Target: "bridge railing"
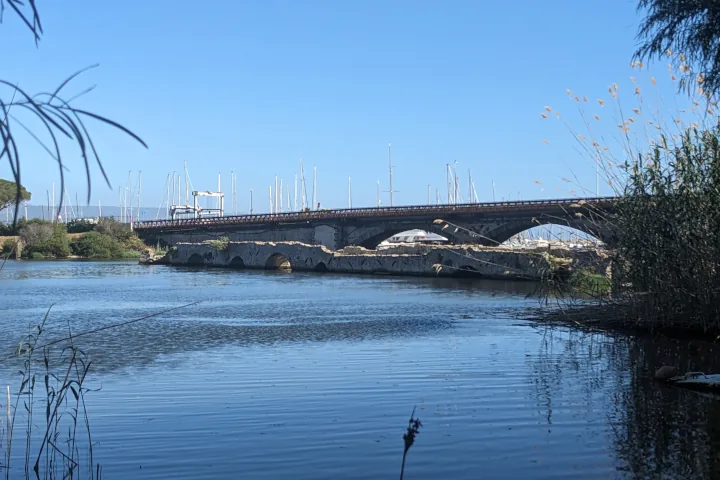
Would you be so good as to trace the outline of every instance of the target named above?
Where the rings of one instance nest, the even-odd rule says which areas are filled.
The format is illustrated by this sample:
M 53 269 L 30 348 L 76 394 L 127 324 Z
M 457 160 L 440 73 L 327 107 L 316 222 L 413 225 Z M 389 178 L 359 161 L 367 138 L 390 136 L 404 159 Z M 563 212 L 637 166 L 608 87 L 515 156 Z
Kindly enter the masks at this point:
M 595 197 L 591 198 L 569 198 L 561 199 L 512 201 L 443 205 L 425 205 L 337 209 L 327 210 L 309 210 L 297 212 L 273 213 L 196 218 L 189 218 L 173 220 L 159 220 L 135 222 L 134 229 L 141 230 L 171 228 L 218 226 L 249 224 L 278 223 L 295 223 L 304 221 L 389 216 L 432 215 L 455 214 L 467 212 L 494 212 L 506 210 L 515 210 L 525 207 L 571 207 L 575 205 L 605 206 L 610 205 L 615 201 L 617 197 Z

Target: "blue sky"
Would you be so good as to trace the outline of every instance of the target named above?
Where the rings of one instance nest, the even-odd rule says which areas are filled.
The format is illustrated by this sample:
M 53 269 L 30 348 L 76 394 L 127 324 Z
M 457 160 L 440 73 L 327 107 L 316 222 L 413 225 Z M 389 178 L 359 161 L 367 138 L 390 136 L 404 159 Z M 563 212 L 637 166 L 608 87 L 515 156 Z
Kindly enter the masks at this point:
M 491 182 L 495 181 L 497 198 L 541 198 L 568 196 L 569 185 L 559 179 L 574 171 L 581 183 L 594 191 L 594 167 L 578 154 L 567 131 L 539 117 L 545 105 L 569 107 L 566 88 L 596 97 L 606 94 L 608 85 L 628 78 L 639 18 L 633 1 L 592 2 L 552 1 L 497 2 L 481 1 L 223 1 L 207 3 L 180 0 L 74 1 L 39 3 L 46 33 L 38 49 L 16 18 L 7 15 L 0 31 L 3 59 L 2 76 L 30 92 L 50 91 L 68 75 L 95 62 L 101 65 L 78 78 L 68 91 L 77 93 L 94 84 L 98 88 L 78 100 L 77 105 L 120 122 L 139 134 L 150 146 L 147 151 L 120 133 L 95 122 L 91 128 L 115 190 L 110 190 L 95 172 L 92 204 L 118 205 L 117 187 L 125 185 L 129 171 L 142 170 L 143 205 L 155 206 L 162 201 L 167 175 L 186 160 L 195 189 L 214 189 L 220 171 L 225 193 L 230 194 L 230 170 L 237 172 L 238 212 L 247 211 L 250 187 L 255 191 L 255 211 L 268 210 L 267 191 L 277 175 L 291 182 L 302 155 L 310 182 L 314 165 L 318 170 L 318 201 L 327 208 L 346 206 L 348 177 L 352 177 L 353 206 L 375 205 L 377 179 L 388 190 L 387 143 L 393 144 L 395 205 L 426 203 L 428 183 L 445 199 L 445 164 L 457 161 L 462 195 L 467 195 L 467 168 L 471 168 L 479 199 L 492 200 Z M 52 160 L 28 137 L 24 142 L 24 183 L 35 195 L 35 203 L 44 203 L 45 191 L 60 180 Z M 67 187 L 72 197 L 87 195 L 79 154 L 70 157 Z M 9 167 L 1 165 L 0 177 L 9 178 Z M 611 191 L 603 185 L 601 195 Z

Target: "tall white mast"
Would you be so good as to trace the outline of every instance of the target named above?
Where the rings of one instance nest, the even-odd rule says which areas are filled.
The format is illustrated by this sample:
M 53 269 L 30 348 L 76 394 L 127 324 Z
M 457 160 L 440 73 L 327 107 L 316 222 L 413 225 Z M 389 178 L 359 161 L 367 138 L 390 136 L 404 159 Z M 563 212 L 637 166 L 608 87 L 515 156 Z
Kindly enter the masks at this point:
M 301 196 L 302 210 L 304 210 L 308 207 L 306 182 L 305 181 L 303 164 L 302 157 L 300 159 L 300 165 L 301 187 Z
M 468 172 L 468 203 L 472 203 L 474 202 L 472 189 L 473 189 L 472 178 L 471 174 L 471 170 L 469 167 Z
M 453 203 L 451 197 L 451 171 L 449 163 L 447 164 L 446 165 L 446 170 L 447 192 L 447 203 L 449 204 Z
M 312 209 L 315 209 L 317 204 L 317 170 L 315 166 L 313 168 L 313 202 Z
M 287 206 L 287 210 L 285 210 L 289 212 L 292 211 L 292 207 L 290 194 L 290 190 L 289 185 L 286 184 L 286 192 Z
M 270 212 L 272 215 L 273 211 L 273 197 L 272 186 L 269 186 L 269 200 Z
M 249 211 L 252 216 L 254 210 L 253 209 L 253 190 L 251 187 L 250 192 L 250 206 Z
M 388 148 L 389 173 L 389 198 L 391 207 L 394 205 L 393 200 L 393 174 L 392 176 L 393 170 L 392 164 L 391 149 L 391 144 L 389 141 Z
M 431 186 L 432 185 L 428 184 L 427 195 L 427 204 L 430 205 L 431 205 Z
M 493 201 L 494 203 L 496 200 L 496 196 L 495 183 L 493 179 L 492 183 Z
M 294 174 L 294 187 L 293 191 L 294 199 L 293 207 L 294 211 L 298 211 L 298 207 L 297 188 L 297 174 L 298 173 Z
M 279 206 L 278 213 L 282 213 L 284 211 L 283 200 L 283 183 L 281 178 L 280 177 L 279 184 L 279 188 L 277 191 L 276 196 L 278 196 Z
M 139 171 L 138 176 L 138 181 L 137 202 L 137 215 L 136 217 L 139 222 L 141 215 L 141 171 Z
M 277 197 L 278 185 L 278 178 L 276 174 L 275 177 L 275 181 L 273 210 L 272 213 L 277 213 L 278 211 L 278 201 Z M 272 191 L 271 193 L 271 198 L 272 196 Z
M 185 181 L 186 192 L 185 193 L 185 205 L 189 205 L 189 182 L 187 166 L 187 161 L 184 161 Z
M 456 204 L 458 203 L 459 189 L 457 173 L 457 161 L 455 161 L 454 164 L 453 177 L 454 175 L 454 203 Z
M 166 221 L 169 217 L 169 211 L 170 205 L 171 191 L 174 178 L 174 172 L 173 174 L 173 178 L 171 181 L 171 175 L 170 173 L 168 174 L 166 193 Z

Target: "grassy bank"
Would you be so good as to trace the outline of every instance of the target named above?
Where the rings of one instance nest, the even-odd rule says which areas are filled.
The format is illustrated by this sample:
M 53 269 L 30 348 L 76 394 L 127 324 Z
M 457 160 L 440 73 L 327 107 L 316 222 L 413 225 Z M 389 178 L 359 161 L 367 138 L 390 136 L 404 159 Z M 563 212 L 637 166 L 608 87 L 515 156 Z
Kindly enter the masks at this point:
M 15 251 L 20 250 L 23 258 L 36 259 L 80 258 L 93 259 L 135 259 L 140 257 L 141 252 L 147 248 L 127 224 L 123 224 L 109 218 L 101 218 L 97 223 L 85 222 L 71 222 L 67 224 L 53 223 L 36 219 L 19 222 L 15 230 L 11 231 L 6 227 L 4 232 L 5 236 L 0 237 L 3 256 L 15 257 Z

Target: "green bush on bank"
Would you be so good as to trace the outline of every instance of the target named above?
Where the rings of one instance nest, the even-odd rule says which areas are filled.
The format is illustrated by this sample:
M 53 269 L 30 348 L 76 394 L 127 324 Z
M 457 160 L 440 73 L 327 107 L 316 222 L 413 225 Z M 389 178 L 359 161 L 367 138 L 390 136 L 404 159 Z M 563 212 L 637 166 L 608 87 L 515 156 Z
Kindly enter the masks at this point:
M 67 223 L 67 229 L 68 233 L 84 233 L 94 231 L 96 227 L 96 223 L 86 220 L 72 220 Z
M 115 258 L 119 256 L 124 249 L 121 243 L 116 239 L 108 235 L 100 233 L 96 231 L 90 231 L 73 240 L 71 246 L 74 255 L 86 258 Z
M 23 254 L 31 258 L 40 256 L 45 257 L 65 258 L 71 254 L 69 238 L 64 224 L 58 223 L 40 222 L 29 222 L 19 230 L 19 235 L 23 242 Z
M 20 220 L 14 233 L 18 235 L 23 243 L 22 257 L 35 259 L 54 258 L 64 258 L 72 255 L 84 258 L 95 259 L 135 259 L 140 257 L 140 252 L 146 248 L 142 240 L 130 229 L 129 225 L 118 222 L 111 218 L 102 218 L 96 223 L 85 221 L 76 221 L 70 222 L 66 225 L 38 219 Z M 15 248 L 16 240 L 8 239 L 2 246 L 4 255 L 8 255 Z M 71 240 L 68 233 L 83 233 Z

